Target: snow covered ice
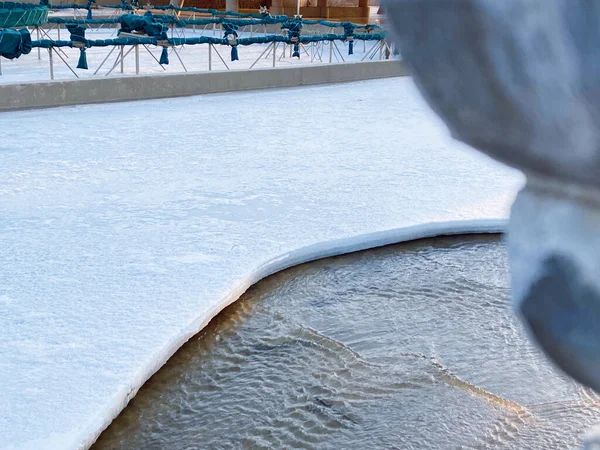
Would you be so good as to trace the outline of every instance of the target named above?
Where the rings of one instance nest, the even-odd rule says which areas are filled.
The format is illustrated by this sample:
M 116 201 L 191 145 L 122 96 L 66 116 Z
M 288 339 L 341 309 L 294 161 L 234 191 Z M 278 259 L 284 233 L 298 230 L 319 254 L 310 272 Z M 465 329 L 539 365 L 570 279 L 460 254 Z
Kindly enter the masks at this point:
M 0 449 L 71 449 L 89 446 L 149 376 L 188 338 L 260 277 L 291 264 L 326 255 L 439 232 L 501 227 L 523 177 L 452 141 L 444 127 L 425 106 L 409 77 L 342 85 L 221 94 L 174 99 L 0 113 L 3 138 L 0 144 L 0 427 Z

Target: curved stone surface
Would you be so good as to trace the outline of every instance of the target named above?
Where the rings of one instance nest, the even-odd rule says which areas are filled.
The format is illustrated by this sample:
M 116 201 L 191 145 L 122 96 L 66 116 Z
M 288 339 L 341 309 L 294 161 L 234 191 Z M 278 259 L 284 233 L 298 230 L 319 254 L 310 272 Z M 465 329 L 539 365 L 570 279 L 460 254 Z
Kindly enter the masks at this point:
M 457 138 L 525 172 L 529 181 L 513 208 L 509 238 L 514 303 L 541 347 L 568 375 L 600 392 L 600 337 L 594 319 L 600 317 L 600 285 L 597 280 L 600 218 L 600 116 L 598 80 L 600 73 L 600 50 L 597 44 L 600 37 L 600 2 L 592 0 L 463 0 L 449 1 L 427 0 L 395 0 L 387 3 L 390 19 L 397 32 L 402 53 L 413 70 L 424 94 L 448 124 Z
M 389 0 L 386 11 L 396 31 L 403 57 L 411 68 L 424 95 L 451 129 L 455 137 L 510 165 L 525 170 L 595 186 L 600 186 L 600 134 L 598 130 L 600 111 L 600 95 L 596 86 L 600 75 L 600 3 L 590 0 L 448 0 Z
M 600 205 L 595 195 L 588 189 L 551 180 L 533 177 L 518 197 L 511 217 L 509 247 L 512 270 L 512 289 L 518 311 L 529 326 L 532 334 L 544 350 L 566 372 L 576 380 L 600 392 L 600 367 L 598 361 L 600 334 L 597 324 L 600 319 L 600 287 L 597 275 L 600 270 L 600 238 L 597 232 L 600 221 Z
M 443 127 L 421 100 L 409 78 L 331 86 L 215 95 L 166 100 L 27 111 L 0 114 L 3 131 L 0 153 L 0 368 L 0 449 L 74 449 L 88 446 L 152 374 L 184 343 L 230 302 L 236 300 L 249 285 L 272 272 L 303 261 L 377 245 L 448 232 L 494 231 L 503 225 L 510 205 L 523 177 L 451 141 Z

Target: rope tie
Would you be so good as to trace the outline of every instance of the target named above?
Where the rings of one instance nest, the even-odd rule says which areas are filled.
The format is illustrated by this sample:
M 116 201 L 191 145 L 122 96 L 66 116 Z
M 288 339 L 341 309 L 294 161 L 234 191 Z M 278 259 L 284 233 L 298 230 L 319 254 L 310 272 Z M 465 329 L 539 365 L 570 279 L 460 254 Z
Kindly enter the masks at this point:
M 348 54 L 349 55 L 353 55 L 354 34 L 357 26 L 355 24 L 348 22 L 344 22 L 342 25 L 344 29 L 344 31 L 345 41 L 349 43 Z
M 159 60 L 159 64 L 164 65 L 168 65 L 169 63 L 168 53 L 168 49 L 170 46 L 170 42 L 166 39 L 159 39 L 161 40 L 157 40 L 157 46 L 162 47 L 161 55 Z
M 86 18 L 87 20 L 91 20 L 93 19 L 92 14 L 92 8 L 95 3 L 96 3 L 96 0 L 88 0 L 87 7 L 87 14 Z
M 293 52 L 292 57 L 300 58 L 300 38 L 301 30 L 303 26 L 302 17 L 297 15 L 292 21 L 282 25 L 282 28 L 287 29 L 288 42 L 293 45 Z
M 83 26 L 68 24 L 67 28 L 71 35 L 70 37 L 71 41 L 71 47 L 80 49 L 80 56 L 76 67 L 79 69 L 87 70 L 88 66 L 86 53 L 86 49 L 88 45 L 87 39 L 85 37 L 85 30 L 86 30 Z

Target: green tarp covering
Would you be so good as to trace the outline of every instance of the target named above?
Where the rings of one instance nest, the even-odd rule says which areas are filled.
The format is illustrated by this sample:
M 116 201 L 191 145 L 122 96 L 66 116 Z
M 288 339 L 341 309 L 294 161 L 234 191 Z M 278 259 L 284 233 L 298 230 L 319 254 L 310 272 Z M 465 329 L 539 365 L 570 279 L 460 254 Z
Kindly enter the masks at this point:
M 29 26 L 40 26 L 46 23 L 48 18 L 48 8 L 39 5 L 10 2 L 0 2 L 0 28 L 13 28 Z
M 16 30 L 8 29 L 0 30 L 0 56 L 10 59 L 18 58 L 23 54 L 27 54 L 31 52 L 32 46 L 32 42 L 30 34 L 27 29 Z

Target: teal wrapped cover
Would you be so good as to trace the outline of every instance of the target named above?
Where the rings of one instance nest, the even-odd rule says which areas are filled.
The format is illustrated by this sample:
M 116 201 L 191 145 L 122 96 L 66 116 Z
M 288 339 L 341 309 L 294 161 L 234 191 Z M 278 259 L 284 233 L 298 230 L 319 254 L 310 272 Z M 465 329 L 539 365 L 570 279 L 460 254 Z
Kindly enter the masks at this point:
M 18 58 L 23 54 L 27 54 L 31 52 L 32 46 L 32 42 L 30 34 L 27 29 L 16 30 L 8 29 L 0 30 L 0 56 L 10 59 Z
M 35 4 L 31 4 L 11 2 L 0 2 L 0 28 L 13 28 L 31 26 L 40 26 L 46 23 L 48 19 L 48 13 L 49 11 L 47 7 Z

